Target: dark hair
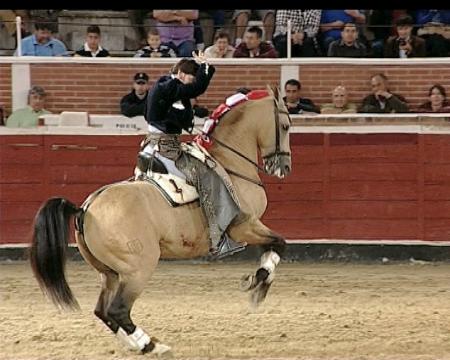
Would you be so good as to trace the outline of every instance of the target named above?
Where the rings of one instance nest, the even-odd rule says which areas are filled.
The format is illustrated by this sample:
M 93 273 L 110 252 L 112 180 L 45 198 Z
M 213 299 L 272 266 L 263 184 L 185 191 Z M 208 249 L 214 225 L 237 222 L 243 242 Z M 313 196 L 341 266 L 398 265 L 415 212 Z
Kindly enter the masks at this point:
M 52 32 L 53 32 L 53 30 L 51 24 L 47 22 L 45 18 L 37 18 L 34 25 L 36 30 L 48 30 Z
M 217 41 L 218 39 L 225 38 L 227 39 L 229 43 L 231 43 L 231 39 L 229 34 L 228 33 L 224 31 L 221 31 L 217 33 L 216 34 L 214 38 L 214 41 Z
M 91 25 L 87 27 L 87 29 L 86 33 L 95 33 L 99 35 L 101 35 L 101 33 L 100 29 L 98 25 Z
M 155 35 L 159 36 L 160 35 L 157 29 L 158 28 L 151 28 L 147 33 L 147 37 L 151 35 Z
M 352 22 L 347 22 L 343 25 L 342 30 L 342 31 L 347 27 L 352 27 L 356 28 L 356 24 Z
M 263 33 L 262 29 L 260 27 L 256 26 L 254 26 L 250 27 L 247 31 L 247 32 L 252 33 L 256 33 L 257 37 L 260 38 L 262 37 Z
M 298 80 L 294 79 L 289 79 L 291 80 L 286 81 L 285 85 L 285 89 L 287 85 L 289 85 L 296 86 L 300 91 L 301 87 L 301 83 Z
M 446 95 L 446 91 L 444 87 L 442 85 L 438 84 L 435 84 L 429 89 L 428 96 L 431 96 L 432 92 L 435 88 L 438 89 L 441 94 L 444 98 L 444 102 L 447 98 Z
M 414 21 L 411 16 L 407 15 L 403 15 L 396 19 L 395 24 L 397 27 L 400 26 L 412 26 L 414 25 Z
M 177 74 L 179 70 L 180 71 L 195 76 L 199 67 L 199 66 L 194 60 L 186 58 L 183 58 L 176 64 L 172 67 L 171 72 L 173 74 Z

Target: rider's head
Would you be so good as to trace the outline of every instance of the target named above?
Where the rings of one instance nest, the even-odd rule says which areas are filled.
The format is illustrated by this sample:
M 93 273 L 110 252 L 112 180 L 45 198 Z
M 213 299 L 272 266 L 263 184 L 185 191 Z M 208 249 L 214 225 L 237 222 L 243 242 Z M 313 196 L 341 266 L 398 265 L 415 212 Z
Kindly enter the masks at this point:
M 186 58 L 182 58 L 172 69 L 172 72 L 179 80 L 185 84 L 188 84 L 193 82 L 195 78 L 199 66 L 194 60 Z

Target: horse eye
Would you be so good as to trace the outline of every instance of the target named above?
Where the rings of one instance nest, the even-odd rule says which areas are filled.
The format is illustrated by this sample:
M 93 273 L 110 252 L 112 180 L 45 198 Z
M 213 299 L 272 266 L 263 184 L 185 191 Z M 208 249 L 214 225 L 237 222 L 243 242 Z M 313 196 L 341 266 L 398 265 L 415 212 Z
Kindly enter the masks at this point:
M 290 126 L 288 124 L 284 124 L 282 125 L 283 129 L 283 130 L 288 131 Z

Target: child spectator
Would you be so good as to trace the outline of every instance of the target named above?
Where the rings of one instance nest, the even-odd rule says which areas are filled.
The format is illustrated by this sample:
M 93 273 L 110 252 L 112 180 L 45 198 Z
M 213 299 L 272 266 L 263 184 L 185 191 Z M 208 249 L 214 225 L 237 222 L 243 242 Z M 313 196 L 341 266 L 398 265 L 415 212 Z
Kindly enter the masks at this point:
M 247 31 L 244 36 L 244 40 L 235 50 L 233 57 L 236 58 L 277 58 L 278 54 L 271 44 L 266 42 L 262 42 L 262 29 L 256 26 L 251 26 Z
M 158 30 L 154 28 L 147 32 L 147 40 L 148 46 L 143 47 L 142 49 L 138 50 L 134 57 L 162 57 L 166 58 L 171 57 L 176 57 L 176 53 L 173 49 L 166 45 L 162 45 L 160 36 Z
M 216 34 L 215 38 L 215 42 L 212 46 L 208 47 L 205 51 L 205 56 L 208 58 L 232 58 L 234 53 L 235 49 L 230 45 L 231 41 L 229 34 L 223 31 L 221 31 Z
M 101 37 L 101 32 L 99 26 L 95 25 L 91 25 L 87 27 L 86 36 L 86 41 L 83 46 L 83 47 L 76 51 L 74 55 L 75 57 L 79 56 L 86 57 L 108 57 L 110 56 L 109 52 L 100 45 Z
M 450 113 L 450 102 L 447 100 L 445 88 L 439 84 L 435 84 L 430 88 L 428 92 L 429 100 L 421 105 L 419 107 L 417 112 L 422 112 L 443 113 Z

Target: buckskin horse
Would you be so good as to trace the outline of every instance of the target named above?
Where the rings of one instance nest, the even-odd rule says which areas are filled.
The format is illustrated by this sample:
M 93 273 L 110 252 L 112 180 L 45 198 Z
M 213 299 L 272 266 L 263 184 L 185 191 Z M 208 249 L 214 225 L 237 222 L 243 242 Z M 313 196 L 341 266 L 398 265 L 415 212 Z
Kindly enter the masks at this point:
M 130 317 L 131 308 L 152 275 L 160 259 L 186 259 L 208 255 L 209 249 L 209 235 L 206 219 L 197 200 L 182 206 L 172 207 L 155 186 L 145 181 L 125 181 L 110 185 L 95 198 L 87 209 L 80 207 L 63 198 L 50 198 L 41 207 L 35 217 L 33 238 L 30 250 L 30 260 L 33 273 L 43 291 L 58 306 L 65 308 L 79 308 L 78 304 L 65 278 L 66 249 L 68 244 L 70 220 L 73 216 L 78 224 L 75 236 L 79 250 L 84 259 L 101 274 L 102 289 L 94 312 L 118 338 L 124 345 L 135 351 L 160 355 L 170 351 L 170 347 L 152 337 L 134 324 Z M 213 132 L 214 142 L 209 152 L 229 173 L 239 199 L 241 208 L 246 214 L 246 220 L 238 224 L 231 224 L 227 230 L 228 235 L 236 242 L 262 246 L 261 265 L 254 274 L 244 276 L 241 280 L 241 290 L 250 292 L 251 305 L 257 306 L 263 301 L 273 281 L 275 268 L 279 262 L 285 246 L 285 239 L 264 225 L 260 220 L 267 206 L 267 199 L 264 187 L 258 175 L 259 171 L 282 178 L 291 172 L 291 155 L 289 141 L 290 118 L 278 88 L 268 88 L 267 96 L 242 103 L 230 109 L 223 117 Z M 258 165 L 258 151 L 263 159 L 263 166 Z

